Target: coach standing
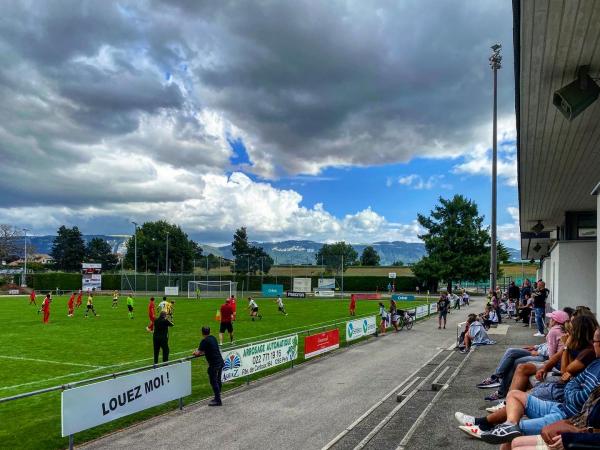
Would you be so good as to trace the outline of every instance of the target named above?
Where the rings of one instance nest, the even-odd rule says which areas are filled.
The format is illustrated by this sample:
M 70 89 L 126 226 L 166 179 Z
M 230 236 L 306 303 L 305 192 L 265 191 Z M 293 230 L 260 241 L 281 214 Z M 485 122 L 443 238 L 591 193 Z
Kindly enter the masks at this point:
M 208 367 L 207 373 L 208 373 L 210 383 L 214 393 L 214 399 L 209 404 L 209 406 L 222 406 L 221 395 L 222 381 L 221 379 L 224 363 L 216 338 L 210 334 L 210 327 L 202 327 L 202 333 L 203 338 L 200 342 L 198 349 L 192 354 L 195 356 L 206 356 Z
M 168 329 L 174 325 L 166 318 L 167 314 L 165 311 L 162 311 L 159 316 L 154 322 L 153 344 L 154 346 L 154 364 L 158 364 L 158 356 L 162 348 L 163 355 L 163 362 L 167 362 L 169 354 L 168 337 Z

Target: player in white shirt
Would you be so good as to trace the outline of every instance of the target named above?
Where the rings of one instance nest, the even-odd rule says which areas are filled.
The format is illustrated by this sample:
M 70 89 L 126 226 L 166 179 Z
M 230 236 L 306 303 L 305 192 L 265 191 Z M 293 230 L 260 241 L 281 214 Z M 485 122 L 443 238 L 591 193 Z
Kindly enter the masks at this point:
M 286 311 L 285 312 L 285 307 L 283 302 L 281 296 L 278 296 L 276 300 L 278 306 L 278 310 L 286 316 L 288 315 Z
M 261 320 L 263 316 L 258 313 L 259 309 L 257 304 L 252 297 L 249 297 L 249 304 L 248 308 L 250 311 L 250 316 L 252 319 L 253 322 L 257 316 Z

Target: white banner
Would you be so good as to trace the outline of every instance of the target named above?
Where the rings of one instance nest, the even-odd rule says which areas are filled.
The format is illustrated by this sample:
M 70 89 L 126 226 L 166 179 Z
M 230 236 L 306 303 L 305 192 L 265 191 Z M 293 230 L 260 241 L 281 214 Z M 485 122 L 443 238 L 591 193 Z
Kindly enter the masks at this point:
M 376 320 L 375 316 L 371 316 L 363 319 L 353 320 L 346 323 L 346 341 L 354 340 L 368 335 L 375 334 L 377 326 L 376 325 Z
M 388 274 L 388 278 L 393 279 L 395 279 L 397 277 L 397 273 L 395 272 L 391 272 Z
M 437 303 L 430 303 L 429 308 L 429 314 L 432 314 L 437 312 Z
M 335 290 L 335 278 L 321 278 L 319 279 L 318 280 L 318 288 L 321 289 L 326 289 Z
M 293 291 L 296 292 L 301 292 L 310 293 L 312 290 L 311 278 L 294 278 L 293 281 Z
M 191 394 L 191 360 L 181 363 L 146 371 L 80 387 L 69 389 L 62 392 L 62 437 L 66 436 L 146 409 L 166 402 L 187 396 Z
M 177 286 L 171 287 L 165 286 L 164 291 L 164 295 L 167 296 L 178 296 L 179 294 L 179 287 Z
M 316 289 L 313 294 L 317 297 L 334 297 L 335 295 L 335 291 L 333 290 L 320 289 Z
M 418 318 L 424 317 L 428 315 L 428 306 L 426 305 L 421 305 L 423 306 L 418 306 L 416 309 L 416 313 L 415 317 Z
M 82 263 L 82 289 L 84 292 L 96 290 L 101 290 L 102 270 L 102 264 L 96 263 Z
M 298 354 L 298 336 L 294 335 L 259 343 L 236 349 L 222 352 L 225 363 L 222 374 L 222 381 L 225 382 L 237 378 L 249 375 L 295 360 Z

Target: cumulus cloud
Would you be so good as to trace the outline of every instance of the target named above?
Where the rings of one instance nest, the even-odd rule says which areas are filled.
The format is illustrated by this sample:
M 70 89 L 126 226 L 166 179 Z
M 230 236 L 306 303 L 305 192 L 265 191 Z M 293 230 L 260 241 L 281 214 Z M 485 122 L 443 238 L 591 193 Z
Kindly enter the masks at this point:
M 427 177 L 423 177 L 417 174 L 411 174 L 409 175 L 397 177 L 397 183 L 415 190 L 430 190 L 436 187 L 443 189 L 452 189 L 453 185 L 443 182 L 446 175 L 434 175 Z M 393 184 L 393 179 L 389 178 L 386 181 L 386 186 L 391 187 Z
M 498 235 L 499 239 L 505 242 L 509 241 L 518 245 L 519 245 L 520 241 L 519 213 L 518 208 L 512 206 L 507 208 L 507 210 L 511 217 L 513 221 L 511 223 L 507 223 L 498 225 L 497 230 Z
M 414 240 L 414 224 L 392 224 L 370 209 L 335 218 L 323 205 L 305 208 L 297 192 L 276 189 L 265 181 L 255 181 L 236 172 L 241 169 L 265 179 L 319 174 L 326 167 L 367 166 L 410 161 L 413 157 L 458 157 L 469 153 L 482 139 L 481 129 L 488 120 L 490 72 L 486 65 L 490 43 L 499 38 L 510 43 L 510 28 L 498 25 L 499 14 L 510 20 L 510 6 L 492 1 L 472 1 L 465 7 L 436 2 L 295 1 L 250 3 L 225 0 L 211 3 L 180 0 L 164 1 L 82 2 L 74 0 L 37 2 L 25 1 L 3 3 L 3 18 L 0 22 L 0 51 L 4 58 L 0 70 L 0 217 L 22 223 L 26 216 L 47 227 L 77 219 L 109 224 L 122 217 L 169 218 L 218 239 L 233 226 L 248 225 L 269 238 L 278 236 L 321 237 L 342 236 L 362 240 L 382 236 Z M 239 166 L 232 165 L 234 141 L 244 142 L 249 161 Z M 510 89 L 501 89 L 500 115 L 508 115 L 514 98 Z M 485 171 L 483 150 L 464 170 Z M 443 181 L 429 178 L 410 185 L 425 188 Z M 511 67 L 511 54 L 504 61 Z

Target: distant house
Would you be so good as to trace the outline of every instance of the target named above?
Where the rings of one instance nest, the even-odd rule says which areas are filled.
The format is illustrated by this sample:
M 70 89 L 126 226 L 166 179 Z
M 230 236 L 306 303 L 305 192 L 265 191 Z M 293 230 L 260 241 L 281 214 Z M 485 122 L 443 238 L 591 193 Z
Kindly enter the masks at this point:
M 51 264 L 55 261 L 50 255 L 46 254 L 35 254 L 30 256 L 27 260 L 28 263 L 37 263 L 45 265 Z M 14 267 L 22 266 L 24 263 L 24 259 L 18 259 L 8 264 L 9 266 Z

